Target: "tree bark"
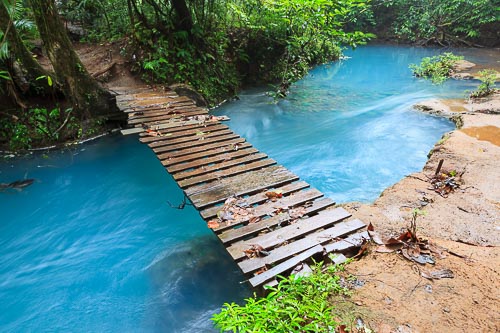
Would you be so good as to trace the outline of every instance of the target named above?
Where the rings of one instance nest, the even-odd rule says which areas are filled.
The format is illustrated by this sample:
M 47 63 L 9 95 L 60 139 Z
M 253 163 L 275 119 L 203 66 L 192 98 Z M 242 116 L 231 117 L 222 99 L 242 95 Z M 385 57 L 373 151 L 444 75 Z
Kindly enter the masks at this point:
M 10 56 L 8 62 L 9 71 L 15 84 L 20 91 L 24 94 L 28 93 L 40 95 L 48 94 L 52 88 L 47 84 L 47 80 L 36 80 L 42 76 L 53 76 L 53 74 L 43 69 L 26 47 L 19 36 L 8 11 L 3 2 L 0 1 L 0 29 L 5 35 L 4 39 L 8 44 Z
M 49 58 L 55 70 L 57 81 L 62 84 L 63 91 L 67 99 L 71 102 L 73 109 L 88 118 L 99 116 L 113 117 L 120 116 L 120 112 L 117 107 L 115 98 L 111 93 L 103 89 L 90 75 L 84 67 L 77 55 L 64 28 L 62 21 L 59 16 L 55 5 L 54 0 L 30 0 L 37 26 L 47 52 Z
M 170 0 L 173 7 L 177 15 L 177 22 L 175 23 L 177 30 L 182 30 L 188 32 L 189 35 L 191 35 L 191 31 L 193 27 L 193 21 L 191 13 L 189 9 L 185 0 Z

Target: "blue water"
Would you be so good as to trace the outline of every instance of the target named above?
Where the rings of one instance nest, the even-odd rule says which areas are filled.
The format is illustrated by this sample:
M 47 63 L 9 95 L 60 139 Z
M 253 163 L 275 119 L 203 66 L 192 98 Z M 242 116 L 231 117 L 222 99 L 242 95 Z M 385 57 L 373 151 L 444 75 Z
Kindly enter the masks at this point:
M 0 192 L 0 332 L 213 332 L 209 317 L 225 302 L 240 301 L 251 293 L 240 281 L 244 279 L 219 242 L 192 207 L 176 210 L 169 207 L 166 200 L 178 205 L 183 199 L 182 193 L 147 146 L 139 144 L 136 137 L 111 136 L 73 149 L 0 162 L 0 182 L 9 182 L 26 177 L 38 179 L 33 185 L 19 192 L 14 190 Z M 274 105 L 260 92 L 253 90 L 242 93 L 240 101 L 226 105 L 216 112 L 231 115 L 230 126 L 256 146 L 338 201 L 373 200 L 383 188 L 399 180 L 403 175 L 422 168 L 431 145 L 453 126 L 447 121 L 412 111 L 410 105 L 419 100 L 435 96 L 461 96 L 464 83 L 450 82 L 440 87 L 411 78 L 407 65 L 435 52 L 431 50 L 389 47 L 365 47 L 349 53 L 352 59 L 314 69 L 310 76 L 293 86 L 289 98 Z
M 205 225 L 194 208 L 188 206 L 183 210 L 171 209 L 166 202 L 180 203 L 184 196 L 148 147 L 139 143 L 137 138 L 115 136 L 69 151 L 55 152 L 45 156 L 0 163 L 0 182 L 24 178 L 25 174 L 30 178 L 36 178 L 37 182 L 20 192 L 13 190 L 0 192 L 2 216 L 0 221 L 0 332 L 45 331 L 64 332 L 213 332 L 209 318 L 225 301 L 239 301 L 251 292 L 239 282 L 244 279 L 237 267 L 228 257 L 219 241 Z
M 427 153 L 443 134 L 455 127 L 450 121 L 420 113 L 411 107 L 416 102 L 435 97 L 463 97 L 465 89 L 471 89 L 471 81 L 449 81 L 439 87 L 427 81 L 413 78 L 407 66 L 411 63 L 419 63 L 422 57 L 437 54 L 438 50 L 392 46 L 368 46 L 345 52 L 350 59 L 317 67 L 305 78 L 292 86 L 288 97 L 276 104 L 262 89 L 245 90 L 239 95 L 240 100 L 225 104 L 215 112 L 220 115 L 228 115 L 231 119 L 229 126 L 262 151 L 338 202 L 358 201 L 370 202 L 376 199 L 384 189 L 395 183 L 408 174 L 421 170 L 427 159 Z

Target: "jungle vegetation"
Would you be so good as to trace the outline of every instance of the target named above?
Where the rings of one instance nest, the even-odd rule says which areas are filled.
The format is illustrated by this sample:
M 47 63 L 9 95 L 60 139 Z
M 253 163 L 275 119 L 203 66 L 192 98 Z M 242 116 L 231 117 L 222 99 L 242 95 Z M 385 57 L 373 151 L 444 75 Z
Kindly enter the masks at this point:
M 338 59 L 344 47 L 355 47 L 377 36 L 423 44 L 481 43 L 481 35 L 498 41 L 498 7 L 493 0 L 282 0 L 250 0 L 244 1 L 204 0 L 0 0 L 0 145 L 12 149 L 19 149 L 82 137 L 94 132 L 95 125 L 110 119 L 120 120 L 113 97 L 90 76 L 74 51 L 70 37 L 86 42 L 120 42 L 122 54 L 126 56 L 134 73 L 149 83 L 161 84 L 186 83 L 198 91 L 213 105 L 234 94 L 243 84 L 272 83 L 276 97 L 285 96 L 290 84 L 305 75 L 311 66 Z M 32 54 L 41 47 L 43 56 L 49 59 L 51 66 L 43 68 Z

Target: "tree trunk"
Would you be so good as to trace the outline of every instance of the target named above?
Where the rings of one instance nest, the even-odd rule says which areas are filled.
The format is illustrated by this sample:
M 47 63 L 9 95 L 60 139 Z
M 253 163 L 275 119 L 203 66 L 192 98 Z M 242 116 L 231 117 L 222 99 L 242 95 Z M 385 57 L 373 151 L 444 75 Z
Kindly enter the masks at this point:
M 96 80 L 91 77 L 82 64 L 75 51 L 64 28 L 64 26 L 57 12 L 54 0 L 30 0 L 39 32 L 47 52 L 49 58 L 55 70 L 57 81 L 61 83 L 66 97 L 72 104 L 74 110 L 89 118 L 93 116 L 118 116 L 119 118 L 120 113 L 116 105 L 116 101 L 113 95 L 99 86 Z
M 173 7 L 176 13 L 177 17 L 177 22 L 175 23 L 177 30 L 182 30 L 188 32 L 189 35 L 191 35 L 191 31 L 193 27 L 193 21 L 191 13 L 189 9 L 185 0 L 170 0 Z
M 8 62 L 9 71 L 16 86 L 24 94 L 29 93 L 41 95 L 48 94 L 52 89 L 47 83 L 47 79 L 37 81 L 37 77 L 54 75 L 43 69 L 37 61 L 33 57 L 30 51 L 28 51 L 17 32 L 13 22 L 10 17 L 9 13 L 3 2 L 0 1 L 0 29 L 5 35 L 5 40 L 8 45 L 10 56 Z

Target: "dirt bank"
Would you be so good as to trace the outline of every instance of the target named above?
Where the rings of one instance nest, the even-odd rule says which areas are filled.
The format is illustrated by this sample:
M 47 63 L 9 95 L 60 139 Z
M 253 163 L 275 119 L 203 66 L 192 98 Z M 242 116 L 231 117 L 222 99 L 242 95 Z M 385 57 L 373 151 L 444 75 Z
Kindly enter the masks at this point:
M 344 205 L 353 215 L 374 225 L 377 231 L 387 236 L 398 236 L 408 227 L 412 212 L 416 207 L 426 213 L 417 219 L 418 233 L 423 237 L 429 239 L 461 256 L 449 255 L 443 259 L 438 259 L 435 265 L 421 265 L 407 260 L 395 253 L 376 253 L 374 249 L 362 259 L 348 266 L 349 272 L 359 278 L 363 286 L 355 291 L 354 301 L 371 312 L 368 319 L 372 328 L 380 332 L 499 332 L 500 328 L 498 267 L 500 262 L 500 153 L 500 93 L 472 104 L 457 100 L 439 101 L 435 100 L 418 103 L 417 108 L 425 112 L 451 118 L 461 127 L 443 136 L 430 153 L 430 157 L 422 171 L 408 176 L 388 189 L 371 205 L 355 203 Z M 454 192 L 438 194 L 432 187 L 430 180 L 434 175 L 440 160 L 445 160 L 440 173 L 456 174 L 455 181 L 460 185 Z M 446 269 L 453 270 L 454 278 L 430 281 L 421 276 L 421 270 Z

